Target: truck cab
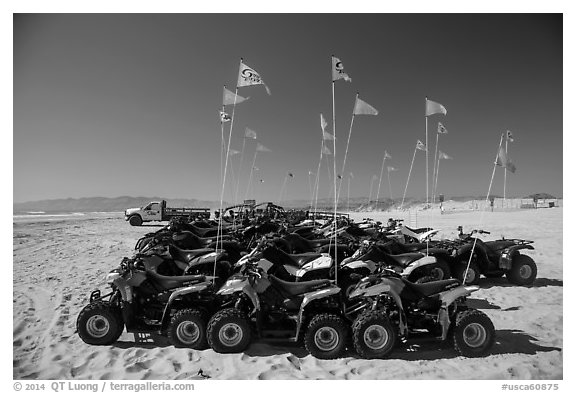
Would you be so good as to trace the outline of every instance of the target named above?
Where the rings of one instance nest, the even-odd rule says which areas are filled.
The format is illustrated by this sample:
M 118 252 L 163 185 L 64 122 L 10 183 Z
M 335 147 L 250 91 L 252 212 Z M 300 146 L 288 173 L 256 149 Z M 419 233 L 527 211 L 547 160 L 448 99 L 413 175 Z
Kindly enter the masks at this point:
M 125 220 L 129 221 L 130 224 L 134 226 L 140 226 L 143 222 L 154 221 L 162 221 L 163 217 L 163 209 L 165 206 L 166 201 L 153 201 L 144 206 L 136 208 L 132 208 L 126 209 L 125 214 Z

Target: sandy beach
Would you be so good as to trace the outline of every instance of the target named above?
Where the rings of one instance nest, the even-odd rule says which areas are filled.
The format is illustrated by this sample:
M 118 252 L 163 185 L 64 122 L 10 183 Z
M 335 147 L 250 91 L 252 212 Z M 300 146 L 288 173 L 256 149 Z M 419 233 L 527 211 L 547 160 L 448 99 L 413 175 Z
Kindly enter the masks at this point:
M 505 278 L 480 280 L 480 290 L 473 294 L 470 303 L 490 316 L 496 329 L 496 342 L 489 356 L 478 359 L 459 357 L 454 350 L 429 341 L 417 340 L 398 347 L 387 360 L 363 360 L 350 351 L 345 358 L 325 361 L 314 358 L 299 346 L 253 343 L 245 353 L 228 355 L 215 353 L 212 349 L 199 351 L 175 348 L 162 337 L 138 336 L 124 332 L 116 344 L 109 346 L 89 346 L 77 336 L 75 324 L 78 313 L 88 302 L 90 292 L 95 289 L 106 290 L 105 275 L 125 257 L 132 254 L 136 240 L 144 234 L 158 229 L 160 224 L 131 227 L 120 214 L 93 214 L 27 218 L 15 216 L 13 224 L 13 379 L 185 379 L 204 378 L 198 374 L 216 379 L 477 379 L 563 379 L 563 267 L 562 208 L 484 213 L 482 228 L 492 233 L 483 240 L 497 239 L 502 236 L 534 240 L 535 251 L 526 251 L 535 261 L 540 271 L 532 287 L 513 287 Z M 458 224 L 468 231 L 479 224 L 482 212 L 472 211 L 440 215 L 438 211 L 418 213 L 418 224 L 441 229 L 439 237 L 454 238 Z M 351 213 L 354 219 L 369 217 L 385 222 L 390 217 L 403 217 L 402 213 L 375 213 Z

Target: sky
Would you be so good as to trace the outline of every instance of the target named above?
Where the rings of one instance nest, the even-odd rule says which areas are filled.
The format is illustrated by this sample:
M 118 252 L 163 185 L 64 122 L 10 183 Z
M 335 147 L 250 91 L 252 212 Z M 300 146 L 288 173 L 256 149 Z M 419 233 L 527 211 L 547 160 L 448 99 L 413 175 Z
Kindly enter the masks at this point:
M 403 196 L 417 139 L 424 141 L 427 120 L 431 179 L 437 124 L 442 121 L 449 134 L 440 135 L 439 149 L 454 159 L 441 161 L 437 191 L 448 196 L 487 195 L 501 134 L 511 129 L 515 140 L 508 145 L 509 156 L 518 171 L 507 175 L 507 196 L 524 196 L 540 192 L 563 196 L 563 16 L 559 14 L 14 14 L 13 24 L 13 202 L 78 197 L 155 196 L 217 200 L 221 197 L 220 164 L 222 86 L 235 92 L 240 58 L 259 73 L 272 92 L 269 96 L 261 85 L 238 88 L 238 95 L 251 98 L 235 107 L 230 148 L 240 151 L 245 141 L 242 167 L 240 154 L 230 157 L 224 200 L 247 197 L 263 200 L 310 199 L 311 172 L 317 172 L 321 141 L 320 112 L 329 120 L 327 131 L 333 133 L 332 102 L 334 97 L 337 170 L 340 174 L 350 128 L 351 134 L 342 190 L 345 195 L 350 180 L 350 197 L 368 197 L 373 176 L 379 176 L 385 149 L 392 157 L 385 164 L 397 168 L 388 181 L 385 168 L 379 198 Z M 407 189 L 407 197 L 426 197 L 426 153 L 417 151 Z M 353 82 L 335 81 L 332 96 L 331 55 L 339 57 Z M 377 116 L 355 116 L 351 129 L 352 113 L 356 94 L 379 111 Z M 444 105 L 448 115 L 424 116 L 425 96 Z M 331 195 L 326 158 L 321 166 L 320 198 Z M 503 169 L 497 166 L 490 193 L 503 195 Z M 273 151 L 257 153 L 251 190 L 246 191 L 257 142 Z M 242 138 L 247 126 L 258 133 L 258 141 Z M 225 123 L 226 136 L 232 123 Z

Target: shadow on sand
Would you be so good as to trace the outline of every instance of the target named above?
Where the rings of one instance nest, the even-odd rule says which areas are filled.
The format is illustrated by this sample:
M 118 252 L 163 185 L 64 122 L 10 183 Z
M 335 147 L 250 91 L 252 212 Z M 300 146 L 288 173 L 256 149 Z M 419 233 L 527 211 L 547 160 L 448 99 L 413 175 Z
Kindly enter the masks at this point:
M 485 278 L 481 279 L 478 285 L 483 289 L 489 289 L 493 287 L 518 287 L 518 285 L 510 283 L 505 277 L 501 278 Z M 557 287 L 563 287 L 563 280 L 543 278 L 536 278 L 532 285 L 526 286 L 526 288 L 536 288 L 552 286 Z

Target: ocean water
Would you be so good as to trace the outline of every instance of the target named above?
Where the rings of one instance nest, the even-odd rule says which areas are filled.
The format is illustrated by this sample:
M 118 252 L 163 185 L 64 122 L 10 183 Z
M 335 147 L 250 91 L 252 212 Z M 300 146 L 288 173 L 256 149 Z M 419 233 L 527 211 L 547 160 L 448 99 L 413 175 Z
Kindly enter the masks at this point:
M 124 212 L 56 212 L 58 213 L 50 212 L 49 213 L 38 211 L 30 211 L 26 212 L 13 212 L 13 222 L 28 222 L 43 221 L 66 220 L 92 219 L 105 218 L 120 218 L 124 216 Z

